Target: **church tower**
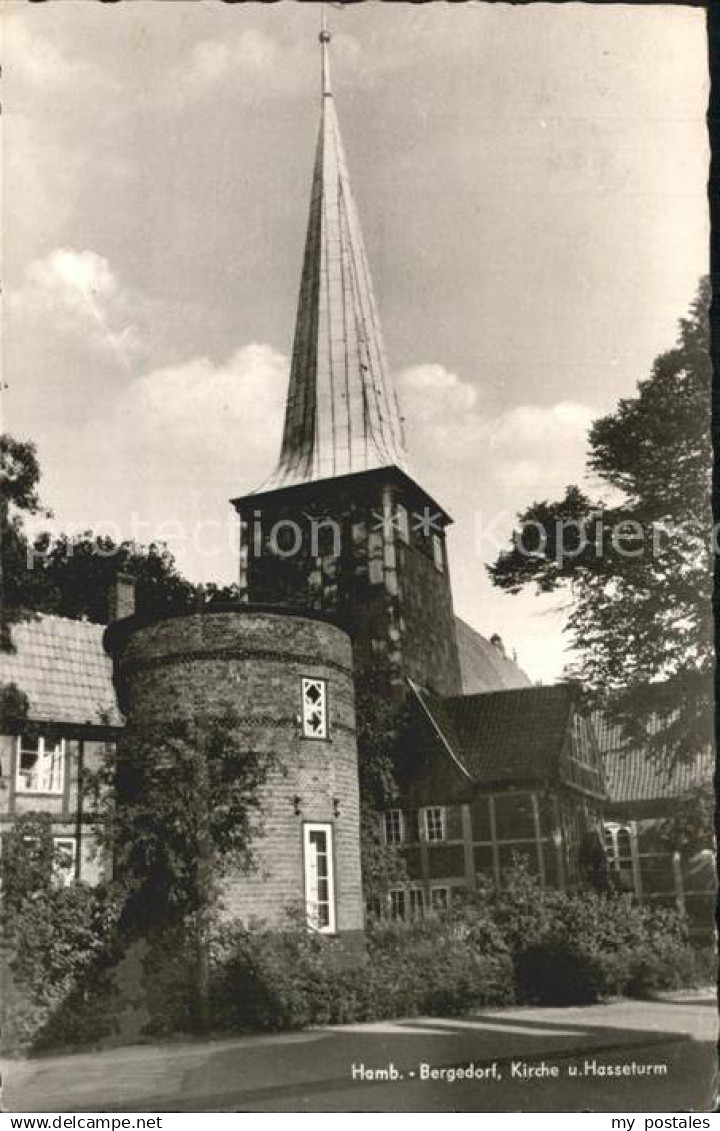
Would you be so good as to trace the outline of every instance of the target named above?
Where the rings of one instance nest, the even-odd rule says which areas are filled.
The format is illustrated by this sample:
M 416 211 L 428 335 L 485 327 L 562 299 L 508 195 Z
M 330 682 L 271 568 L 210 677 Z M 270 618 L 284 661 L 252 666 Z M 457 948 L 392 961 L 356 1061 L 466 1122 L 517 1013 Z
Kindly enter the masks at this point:
M 389 374 L 370 274 L 338 124 L 330 82 L 329 31 L 321 30 L 321 112 L 282 443 L 277 469 L 254 493 L 232 500 L 241 520 L 240 585 L 244 600 L 260 605 L 297 607 L 335 614 L 353 638 L 356 669 L 380 678 L 386 686 L 401 688 L 407 676 L 442 695 L 460 693 L 460 672 L 445 537 L 450 517 L 416 481 L 409 464 L 399 406 Z

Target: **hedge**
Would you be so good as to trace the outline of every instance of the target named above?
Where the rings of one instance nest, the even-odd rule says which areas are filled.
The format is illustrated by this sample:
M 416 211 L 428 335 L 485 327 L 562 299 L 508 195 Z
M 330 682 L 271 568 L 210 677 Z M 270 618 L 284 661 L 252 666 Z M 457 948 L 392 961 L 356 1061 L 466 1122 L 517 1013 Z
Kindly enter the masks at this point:
M 309 933 L 295 914 L 282 931 L 236 921 L 214 925 L 201 979 L 197 975 L 197 932 L 190 923 L 147 938 L 136 952 L 140 974 L 129 994 L 119 975 L 123 946 L 118 931 L 119 906 L 109 891 L 78 886 L 47 892 L 25 902 L 4 949 L 11 948 L 12 992 L 5 1004 L 4 1048 L 66 1047 L 102 1042 L 117 1029 L 117 1013 L 135 1009 L 147 1039 L 205 1028 L 218 1032 L 270 1031 L 419 1015 L 448 1016 L 513 1002 L 549 1005 L 591 1003 L 614 995 L 649 996 L 661 990 L 707 984 L 715 979 L 715 954 L 695 951 L 688 944 L 685 920 L 677 911 L 637 905 L 623 894 L 545 891 L 520 864 L 507 875 L 502 891 L 490 885 L 457 901 L 447 912 L 409 923 L 375 920 L 353 948 L 344 940 Z M 201 1010 L 194 990 L 201 984 L 205 991 Z

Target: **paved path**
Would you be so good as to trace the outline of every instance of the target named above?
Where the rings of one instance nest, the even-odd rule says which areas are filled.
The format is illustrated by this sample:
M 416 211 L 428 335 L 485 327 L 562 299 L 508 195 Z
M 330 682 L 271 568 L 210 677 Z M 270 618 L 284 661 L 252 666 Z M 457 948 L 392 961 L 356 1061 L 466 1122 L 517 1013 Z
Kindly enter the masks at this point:
M 711 993 L 651 1003 L 620 1001 L 601 1006 L 560 1009 L 516 1008 L 484 1011 L 462 1019 L 427 1018 L 316 1029 L 300 1033 L 122 1048 L 96 1053 L 5 1062 L 5 1103 L 10 1112 L 270 1111 L 668 1111 L 707 1110 L 711 1102 L 718 1006 Z M 421 1079 L 424 1064 L 437 1071 L 471 1064 L 487 1073 L 483 1080 Z M 392 1082 L 369 1074 L 391 1068 L 399 1075 Z M 602 1069 L 623 1067 L 632 1075 L 606 1076 Z

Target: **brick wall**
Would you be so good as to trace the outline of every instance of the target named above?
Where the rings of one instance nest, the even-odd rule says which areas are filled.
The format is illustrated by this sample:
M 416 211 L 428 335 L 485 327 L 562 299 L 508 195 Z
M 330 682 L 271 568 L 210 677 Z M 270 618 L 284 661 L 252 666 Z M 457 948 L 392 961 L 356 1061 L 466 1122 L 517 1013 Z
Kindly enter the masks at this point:
M 232 706 L 242 716 L 241 731 L 249 750 L 272 753 L 278 761 L 262 794 L 263 834 L 256 842 L 257 871 L 248 875 L 234 874 L 226 883 L 225 901 L 228 914 L 278 925 L 288 909 L 304 902 L 303 822 L 329 822 L 333 829 L 337 931 L 350 932 L 363 929 L 359 834 L 359 809 L 351 642 L 342 630 L 319 619 L 259 612 L 240 607 L 235 611 L 211 611 L 158 621 L 132 631 L 117 660 L 129 722 L 135 725 L 185 717 L 211 715 Z M 329 706 L 329 740 L 302 738 L 300 722 L 302 676 L 327 679 Z

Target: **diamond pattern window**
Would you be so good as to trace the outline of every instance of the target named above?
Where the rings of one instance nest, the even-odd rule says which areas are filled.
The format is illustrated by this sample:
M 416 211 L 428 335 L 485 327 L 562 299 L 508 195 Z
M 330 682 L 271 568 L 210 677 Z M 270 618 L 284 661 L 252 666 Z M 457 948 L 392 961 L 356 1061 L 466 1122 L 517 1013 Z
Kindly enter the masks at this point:
M 17 755 L 16 788 L 18 792 L 62 795 L 64 787 L 65 743 L 63 739 L 58 740 L 50 739 L 40 735 L 21 735 L 18 740 Z
M 327 681 L 323 679 L 309 678 L 303 677 L 302 682 L 302 731 L 303 737 L 317 739 L 328 739 L 328 708 Z

